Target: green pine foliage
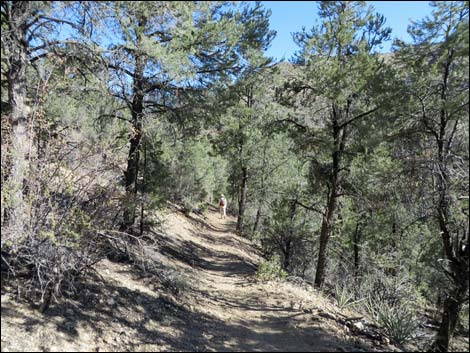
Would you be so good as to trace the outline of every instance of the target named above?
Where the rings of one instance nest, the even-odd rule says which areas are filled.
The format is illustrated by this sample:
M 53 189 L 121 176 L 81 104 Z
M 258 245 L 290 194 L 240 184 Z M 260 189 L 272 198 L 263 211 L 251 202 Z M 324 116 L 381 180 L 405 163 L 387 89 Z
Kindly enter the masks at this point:
M 270 11 L 260 2 L 119 1 L 103 2 L 23 2 L 5 1 L 1 3 L 2 169 L 1 182 L 2 278 L 25 278 L 26 293 L 45 308 L 65 291 L 73 291 L 77 280 L 97 261 L 105 257 L 133 260 L 130 243 L 159 225 L 154 211 L 176 202 L 186 214 L 207 212 L 223 192 L 228 200 L 228 213 L 237 218 L 237 233 L 249 239 L 264 255 L 256 276 L 262 280 L 280 280 L 297 275 L 334 297 L 340 309 L 353 308 L 373 318 L 398 345 L 419 339 L 417 323 L 431 317 L 441 324 L 429 350 L 448 351 L 453 333 L 468 331 L 469 198 L 468 87 L 469 44 L 468 1 L 432 2 L 433 14 L 410 24 L 411 44 L 396 39 L 392 53 L 380 54 L 380 45 L 393 36 L 385 18 L 363 1 L 331 1 L 318 3 L 319 22 L 292 36 L 300 49 L 290 61 L 276 62 L 264 54 L 276 34 L 269 28 Z

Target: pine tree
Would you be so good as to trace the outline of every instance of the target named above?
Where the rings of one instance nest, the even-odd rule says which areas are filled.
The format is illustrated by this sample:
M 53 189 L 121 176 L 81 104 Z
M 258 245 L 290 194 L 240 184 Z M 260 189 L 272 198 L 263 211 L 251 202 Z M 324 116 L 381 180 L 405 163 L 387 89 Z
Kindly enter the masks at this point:
M 114 38 L 121 38 L 118 44 L 113 44 L 105 58 L 112 73 L 110 84 L 112 94 L 123 102 L 130 113 L 130 145 L 125 176 L 126 199 L 124 203 L 124 214 L 121 230 L 128 230 L 134 224 L 139 160 L 142 146 L 143 124 L 143 116 L 150 114 L 164 116 L 180 114 L 182 98 L 189 95 L 197 96 L 216 82 L 220 85 L 242 70 L 252 50 L 261 50 L 267 38 L 272 36 L 267 27 L 267 14 L 259 4 L 238 9 L 225 2 L 117 2 L 110 4 L 108 20 L 115 29 Z
M 357 136 L 357 126 L 384 108 L 385 103 L 382 96 L 385 71 L 385 65 L 376 52 L 377 48 L 390 35 L 390 29 L 384 27 L 385 17 L 373 13 L 371 7 L 366 7 L 364 2 L 331 1 L 319 3 L 319 13 L 322 23 L 309 32 L 305 31 L 295 34 L 295 39 L 301 50 L 295 63 L 300 67 L 299 74 L 288 86 L 289 92 L 294 94 L 292 101 L 304 106 L 301 112 L 304 116 L 285 119 L 297 132 L 300 143 L 310 152 L 306 157 L 310 162 L 311 168 L 310 178 L 315 185 L 318 193 L 320 189 L 324 196 L 323 209 L 319 210 L 320 202 L 312 197 L 312 209 L 316 209 L 321 214 L 322 220 L 320 235 L 320 246 L 315 278 L 315 286 L 320 287 L 324 284 L 327 261 L 327 249 L 340 198 L 346 192 L 345 183 L 348 160 L 348 148 Z
M 432 223 L 438 228 L 445 258 L 443 265 L 444 271 L 448 277 L 450 286 L 445 296 L 444 306 L 439 331 L 430 351 L 448 351 L 450 341 L 456 326 L 461 307 L 468 298 L 469 278 L 469 247 L 468 200 L 468 179 L 468 68 L 469 40 L 468 3 L 463 1 L 433 2 L 434 11 L 431 16 L 412 24 L 409 28 L 409 32 L 413 39 L 413 43 L 409 45 L 397 41 L 398 61 L 403 70 L 403 78 L 409 100 L 405 106 L 407 110 L 405 123 L 420 136 L 420 142 L 430 173 L 426 174 L 430 186 L 428 200 L 434 210 Z
M 6 81 L 8 96 L 6 104 L 2 103 L 2 113 L 9 112 L 7 124 L 11 126 L 11 141 L 8 149 L 9 155 L 2 151 L 2 157 L 8 158 L 7 168 L 2 169 L 2 192 L 9 193 L 9 198 L 6 203 L 6 207 L 2 201 L 2 225 L 11 221 L 15 223 L 10 225 L 11 231 L 17 234 L 17 239 L 22 237 L 29 231 L 25 227 L 29 220 L 30 214 L 25 204 L 24 197 L 27 192 L 27 184 L 30 162 L 35 156 L 34 132 L 31 99 L 28 92 L 32 85 L 28 80 L 27 70 L 37 66 L 38 62 L 50 55 L 60 56 L 65 44 L 68 45 L 67 55 L 74 56 L 71 47 L 82 46 L 87 35 L 89 19 L 83 16 L 86 5 L 74 3 L 61 4 L 57 3 L 26 1 L 2 1 L 1 6 L 2 46 L 2 76 L 5 69 L 6 75 L 1 79 Z M 74 40 L 58 36 L 55 32 L 58 28 L 67 28 L 70 34 L 76 34 L 79 39 Z M 81 25 L 77 20 L 82 20 Z

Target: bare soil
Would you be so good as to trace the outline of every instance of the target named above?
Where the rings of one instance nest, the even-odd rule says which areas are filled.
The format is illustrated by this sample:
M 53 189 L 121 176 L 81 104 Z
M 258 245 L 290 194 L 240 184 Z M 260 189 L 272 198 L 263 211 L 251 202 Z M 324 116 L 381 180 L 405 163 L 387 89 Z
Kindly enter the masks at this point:
M 235 220 L 232 216 L 221 220 L 216 208 L 211 207 L 204 216 L 193 214 L 186 216 L 174 205 L 163 217 L 162 230 L 149 230 L 146 237 L 150 240 L 143 255 L 159 265 L 159 277 L 141 265 L 103 260 L 96 267 L 96 273 L 85 280 L 78 288 L 78 292 L 54 304 L 43 315 L 30 305 L 7 293 L 2 294 L 1 351 L 306 351 L 393 351 L 398 349 L 378 340 L 353 332 L 336 318 L 352 316 L 352 313 L 341 313 L 333 304 L 310 287 L 283 282 L 258 282 L 255 276 L 260 257 L 249 241 L 234 234 Z

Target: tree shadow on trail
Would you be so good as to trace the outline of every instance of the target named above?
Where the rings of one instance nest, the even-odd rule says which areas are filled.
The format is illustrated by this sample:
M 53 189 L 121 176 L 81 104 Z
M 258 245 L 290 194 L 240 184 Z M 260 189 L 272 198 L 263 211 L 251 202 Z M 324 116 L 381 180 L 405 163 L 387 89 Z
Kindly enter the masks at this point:
M 195 243 L 191 241 L 183 241 L 178 244 L 161 244 L 159 248 L 161 254 L 182 262 L 193 267 L 197 267 L 203 270 L 217 272 L 224 276 L 248 276 L 254 274 L 257 268 L 257 266 L 238 255 L 225 252 L 217 251 L 211 249 Z
M 36 336 L 47 325 L 54 325 L 57 332 L 76 346 L 87 341 L 93 350 L 134 351 L 336 351 L 371 351 L 371 347 L 364 345 L 354 345 L 313 324 L 303 327 L 293 326 L 300 322 L 302 313 L 288 308 L 265 303 L 260 297 L 266 294 L 234 292 L 229 295 L 192 288 L 185 293 L 196 300 L 220 307 L 218 314 L 210 314 L 202 304 L 196 308 L 184 303 L 184 298 L 169 294 L 161 285 L 145 287 L 145 292 L 132 286 L 126 286 L 112 279 L 91 274 L 77 286 L 77 294 L 50 307 L 45 313 L 28 317 L 27 313 L 15 311 L 15 307 L 2 307 L 2 315 L 23 317 L 21 326 Z M 237 253 L 216 250 L 210 247 L 211 242 L 234 248 L 240 247 L 239 240 L 222 235 L 193 231 L 193 236 L 202 237 L 207 245 L 201 245 L 190 240 L 182 240 L 174 236 L 155 233 L 155 256 L 167 257 L 201 270 L 243 281 L 255 273 L 257 266 Z M 115 273 L 133 278 L 143 278 L 150 273 L 141 270 L 135 263 L 129 262 L 115 269 Z M 240 318 L 225 316 L 230 309 L 247 314 Z M 168 261 L 156 264 L 157 271 L 168 271 Z M 51 341 L 37 343 L 43 351 L 49 350 L 47 346 L 55 343 Z M 87 334 L 86 338 L 82 336 L 84 329 Z M 158 282 L 157 277 L 149 278 Z
M 205 312 L 191 311 L 184 306 L 162 296 L 155 296 L 107 282 L 100 282 L 96 279 L 82 285 L 79 289 L 81 293 L 74 306 L 67 303 L 55 304 L 42 316 L 43 320 L 55 323 L 57 331 L 62 333 L 69 341 L 80 342 L 80 327 L 86 327 L 96 336 L 95 349 L 104 350 L 156 351 L 163 348 L 173 351 L 313 351 L 318 347 L 333 351 L 339 347 L 343 350 L 370 350 L 370 347 L 352 345 L 333 336 L 321 328 L 316 327 L 288 329 L 293 316 L 276 317 L 268 316 L 258 319 L 222 320 Z M 19 316 L 23 315 L 2 307 L 3 314 Z M 261 311 L 274 309 L 254 306 L 245 309 Z M 38 325 L 37 319 L 33 322 L 25 320 L 23 326 Z M 295 343 L 302 336 L 302 346 Z M 100 302 L 99 298 L 107 298 L 106 302 Z
M 259 250 L 249 243 L 248 239 L 243 239 L 239 237 L 234 237 L 235 233 L 236 223 L 235 221 L 227 220 L 225 222 L 225 228 L 221 229 L 215 227 L 207 221 L 196 216 L 189 215 L 185 215 L 188 220 L 197 227 L 197 231 L 191 230 L 192 234 L 203 239 L 212 244 L 216 244 L 223 245 L 237 249 L 241 249 L 247 253 L 257 253 L 259 256 Z M 212 231 L 216 234 L 211 234 Z
M 221 233 L 225 233 L 223 234 L 229 233 L 235 230 L 235 227 L 236 223 L 232 221 L 226 221 L 225 226 L 224 228 L 218 228 L 212 225 L 205 220 L 194 215 L 194 216 L 190 214 L 184 216 L 193 224 L 199 227 L 204 229 L 208 229 L 214 232 Z M 222 221 L 222 219 L 219 220 Z

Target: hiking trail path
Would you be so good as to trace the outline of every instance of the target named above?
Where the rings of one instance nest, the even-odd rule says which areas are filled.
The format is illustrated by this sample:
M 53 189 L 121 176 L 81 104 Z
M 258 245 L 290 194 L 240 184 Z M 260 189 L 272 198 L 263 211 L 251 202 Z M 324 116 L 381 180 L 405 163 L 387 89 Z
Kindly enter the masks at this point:
M 237 351 L 306 351 L 384 351 L 397 350 L 390 346 L 381 346 L 375 341 L 359 338 L 334 319 L 339 312 L 331 302 L 310 287 L 286 282 L 260 282 L 255 278 L 256 269 L 261 257 L 246 239 L 235 234 L 235 217 L 221 219 L 217 209 L 211 205 L 206 213 L 185 215 L 176 205 L 164 215 L 161 231 L 148 231 L 156 245 L 145 247 L 145 255 L 161 265 L 161 273 L 167 273 L 169 286 L 165 288 L 155 276 L 144 275 L 131 264 L 103 260 L 97 266 L 97 278 L 80 288 L 79 299 L 72 299 L 53 305 L 44 314 L 2 295 L 2 351 Z

